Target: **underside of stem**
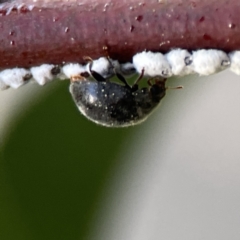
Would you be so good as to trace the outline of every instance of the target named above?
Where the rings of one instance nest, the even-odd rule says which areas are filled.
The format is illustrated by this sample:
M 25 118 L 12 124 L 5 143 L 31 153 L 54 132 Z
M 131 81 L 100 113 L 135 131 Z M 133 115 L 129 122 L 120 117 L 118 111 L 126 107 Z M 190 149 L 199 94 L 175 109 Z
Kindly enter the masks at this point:
M 134 0 L 92 0 L 44 1 L 28 0 L 7 2 L 0 4 L 0 57 L 0 68 L 27 67 L 39 65 L 44 63 L 59 64 L 66 62 L 83 62 L 83 56 L 89 56 L 96 58 L 108 55 L 113 59 L 117 59 L 122 62 L 131 61 L 133 55 L 144 50 L 159 51 L 164 53 L 174 48 L 182 48 L 190 50 L 205 48 L 221 49 L 227 52 L 239 49 L 240 43 L 240 24 L 239 20 L 240 4 L 239 0 L 198 0 L 194 1 L 186 0 L 150 0 L 146 1 Z

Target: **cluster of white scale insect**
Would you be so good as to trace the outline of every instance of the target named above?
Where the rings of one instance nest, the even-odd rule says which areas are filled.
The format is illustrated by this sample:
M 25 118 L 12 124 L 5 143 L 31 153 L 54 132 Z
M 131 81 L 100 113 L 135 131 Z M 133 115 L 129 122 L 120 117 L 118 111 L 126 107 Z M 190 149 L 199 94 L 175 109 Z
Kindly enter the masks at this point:
M 208 75 L 213 74 L 228 68 L 240 76 L 240 51 L 233 51 L 228 54 L 220 50 L 212 49 L 204 50 L 198 50 L 190 52 L 183 49 L 174 49 L 165 54 L 159 52 L 155 53 L 150 51 L 144 51 L 133 56 L 132 63 L 127 63 L 121 64 L 116 60 L 107 59 L 105 56 L 93 61 L 92 69 L 107 79 L 111 78 L 117 72 L 123 75 L 130 75 L 137 72 L 140 75 L 144 69 L 144 75 L 151 78 L 158 77 L 168 78 L 172 76 L 183 76 L 191 74 Z M 58 66 L 51 64 L 43 64 L 29 69 L 19 68 L 8 69 L 0 71 L 0 90 L 4 90 L 10 87 L 13 88 L 18 88 L 28 82 L 35 81 L 40 85 L 43 85 L 55 79 L 69 79 L 73 76 L 76 76 L 87 72 L 90 75 L 89 63 L 85 65 L 82 65 L 78 63 L 69 63 L 62 66 Z

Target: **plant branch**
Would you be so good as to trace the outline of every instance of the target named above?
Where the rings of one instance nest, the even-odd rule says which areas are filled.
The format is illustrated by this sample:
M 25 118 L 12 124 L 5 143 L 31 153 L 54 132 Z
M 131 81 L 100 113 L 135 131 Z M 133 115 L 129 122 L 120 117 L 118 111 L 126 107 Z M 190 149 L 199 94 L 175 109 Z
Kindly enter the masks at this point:
M 111 58 L 126 62 L 130 60 L 134 54 L 145 49 L 164 52 L 176 47 L 190 50 L 202 48 L 215 48 L 227 51 L 235 50 L 240 48 L 240 0 L 198 0 L 194 1 L 186 0 L 149 0 L 145 1 L 129 0 L 100 0 L 36 1 L 27 0 L 23 2 L 19 0 L 0 4 L 0 53 L 1 59 L 0 68 L 21 67 L 28 67 L 45 63 L 58 64 L 64 62 L 83 62 L 82 57 L 87 55 L 96 58 L 108 54 Z

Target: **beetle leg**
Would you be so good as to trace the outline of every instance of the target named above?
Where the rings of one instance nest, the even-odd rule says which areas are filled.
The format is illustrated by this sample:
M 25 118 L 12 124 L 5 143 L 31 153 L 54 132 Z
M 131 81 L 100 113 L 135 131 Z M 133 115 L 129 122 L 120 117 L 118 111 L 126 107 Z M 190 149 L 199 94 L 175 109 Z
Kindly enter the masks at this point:
M 149 78 L 147 81 L 148 85 L 150 86 L 154 85 L 152 83 L 153 78 Z
M 139 76 L 136 80 L 134 84 L 134 85 L 138 85 L 139 81 L 143 78 L 144 74 L 144 70 L 145 72 L 144 68 L 143 68 L 140 75 Z
M 134 83 L 131 88 L 132 92 L 134 92 L 138 90 L 138 85 L 139 81 L 143 78 L 144 72 L 144 68 L 143 68 L 141 73 Z
M 93 62 L 92 58 L 91 58 L 88 56 L 84 56 L 83 59 L 88 62 L 89 62 L 89 70 L 92 76 L 96 81 L 101 82 L 106 82 L 106 79 L 98 73 L 96 71 L 92 70 Z
M 117 72 L 112 62 L 111 61 L 110 57 L 108 56 L 106 57 L 109 62 L 109 63 L 113 69 L 114 72 L 118 79 L 123 83 L 124 83 L 124 85 L 130 89 L 131 89 L 131 87 L 127 82 L 123 75 Z
M 106 82 L 107 80 L 101 75 L 95 71 L 91 70 L 90 71 L 92 76 L 96 81 L 101 82 Z
M 130 89 L 132 89 L 130 85 L 129 85 L 124 77 L 119 73 L 115 72 L 116 75 L 119 80 L 123 83 L 124 83 L 124 85 Z

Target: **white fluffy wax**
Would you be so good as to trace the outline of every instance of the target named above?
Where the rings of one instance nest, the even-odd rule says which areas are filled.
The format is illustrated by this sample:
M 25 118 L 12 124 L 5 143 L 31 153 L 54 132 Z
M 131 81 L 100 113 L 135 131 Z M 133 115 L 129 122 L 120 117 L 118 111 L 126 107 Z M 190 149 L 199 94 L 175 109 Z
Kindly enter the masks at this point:
M 136 73 L 136 70 L 133 64 L 129 62 L 125 63 L 120 64 L 120 73 L 122 73 L 124 75 L 131 75 Z
M 5 90 L 9 88 L 8 84 L 7 86 L 0 78 L 0 90 Z
M 202 49 L 202 50 L 193 51 L 192 56 L 193 61 L 191 66 L 194 71 L 200 75 L 210 75 L 225 69 L 230 66 L 230 60 L 227 54 L 224 52 L 220 50 L 211 49 L 207 50 Z
M 114 66 L 117 70 L 119 68 L 119 64 L 118 61 L 114 61 L 110 60 L 111 62 L 110 64 L 109 60 L 105 57 L 102 57 L 96 60 L 93 60 L 92 69 L 94 71 L 101 75 L 103 77 L 107 79 L 111 78 L 115 74 L 114 70 Z M 90 63 L 87 64 L 87 69 L 89 73 L 90 74 L 90 68 L 89 70 Z
M 87 71 L 86 67 L 80 64 L 76 63 L 70 63 L 63 66 L 62 71 L 64 75 L 66 75 L 67 78 L 71 78 L 73 76 L 81 74 Z
M 27 82 L 27 79 L 23 79 L 27 77 L 30 78 L 31 74 L 29 70 L 21 68 L 14 68 L 12 69 L 7 69 L 0 72 L 0 81 L 1 81 L 6 85 L 16 89 L 23 85 Z
M 170 65 L 167 60 L 162 53 L 155 53 L 148 51 L 149 52 L 144 51 L 133 56 L 133 64 L 136 70 L 139 74 L 141 74 L 143 69 L 144 69 L 144 75 L 151 77 L 155 77 L 159 76 L 166 77 L 166 78 L 171 76 L 172 74 Z
M 174 49 L 172 50 L 166 54 L 165 55 L 165 56 L 171 67 L 171 68 L 173 75 L 181 76 L 188 75 L 193 73 L 193 71 L 189 66 L 192 61 L 192 57 L 190 53 L 187 50 L 183 49 Z
M 230 69 L 232 71 L 238 75 L 240 75 L 240 51 L 234 51 L 229 53 L 229 57 L 231 62 Z
M 41 65 L 36 67 L 32 67 L 30 70 L 32 74 L 33 78 L 39 85 L 43 85 L 51 81 L 56 78 L 56 75 L 53 75 L 51 72 L 55 65 L 51 64 L 43 64 Z

